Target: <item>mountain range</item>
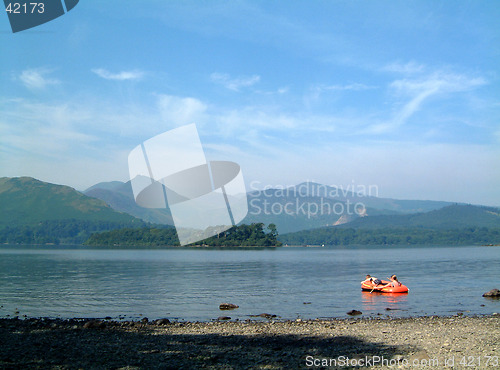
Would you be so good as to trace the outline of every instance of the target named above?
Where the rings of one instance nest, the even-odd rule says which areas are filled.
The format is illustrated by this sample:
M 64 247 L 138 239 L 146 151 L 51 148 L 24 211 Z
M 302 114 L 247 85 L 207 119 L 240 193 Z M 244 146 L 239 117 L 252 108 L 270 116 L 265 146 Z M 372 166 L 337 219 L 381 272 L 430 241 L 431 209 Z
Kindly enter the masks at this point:
M 435 210 L 453 204 L 449 202 L 420 200 L 401 200 L 362 195 L 350 189 L 344 189 L 311 182 L 304 182 L 296 186 L 252 191 L 247 193 L 248 205 L 248 213 L 240 224 L 249 224 L 257 222 L 262 222 L 266 224 L 274 223 L 282 234 L 301 230 L 348 223 L 360 217 L 383 215 L 400 215 Z M 116 210 L 127 213 L 152 223 L 173 225 L 173 221 L 169 209 L 148 209 L 137 206 L 134 198 L 130 181 L 125 183 L 114 181 L 97 184 L 82 192 L 86 195 L 103 200 Z
M 260 191 L 248 192 L 249 208 L 248 216 L 242 221 L 247 223 L 254 222 L 275 223 L 281 233 L 285 233 L 326 226 L 335 226 L 350 223 L 357 219 L 383 215 L 390 215 L 395 216 L 439 209 L 452 204 L 448 202 L 413 200 L 400 200 L 363 195 L 350 190 L 310 182 L 306 182 L 298 185 L 281 189 L 268 189 Z
M 292 187 L 250 191 L 247 195 L 248 201 L 248 214 L 242 223 L 247 224 L 256 223 L 275 224 L 281 235 L 300 231 L 322 229 L 342 230 L 351 229 L 359 230 L 404 229 L 456 229 L 470 227 L 500 228 L 500 208 L 477 206 L 438 201 L 404 200 L 367 196 L 348 190 L 307 182 Z M 79 241 L 93 232 L 126 227 L 136 227 L 147 226 L 146 222 L 154 224 L 172 225 L 172 216 L 169 209 L 148 209 L 140 207 L 135 203 L 130 182 L 116 181 L 96 184 L 82 193 L 67 186 L 52 184 L 27 177 L 14 178 L 0 178 L 0 231 L 4 228 L 4 237 L 0 236 L 0 241 L 27 240 L 21 235 L 30 234 L 35 241 L 37 235 L 43 240 L 57 240 L 57 235 L 62 229 L 69 240 Z

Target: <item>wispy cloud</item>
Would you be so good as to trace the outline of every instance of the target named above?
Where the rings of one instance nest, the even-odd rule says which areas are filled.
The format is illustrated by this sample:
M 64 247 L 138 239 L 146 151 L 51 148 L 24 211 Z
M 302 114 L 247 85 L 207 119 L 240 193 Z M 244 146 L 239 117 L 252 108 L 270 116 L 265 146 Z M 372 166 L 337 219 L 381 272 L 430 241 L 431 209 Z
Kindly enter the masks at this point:
M 109 80 L 125 81 L 126 80 L 141 80 L 145 73 L 139 70 L 123 71 L 117 73 L 113 73 L 105 69 L 101 68 L 93 69 L 92 68 L 92 72 L 102 78 Z
M 316 85 L 312 86 L 306 94 L 304 98 L 305 103 L 308 105 L 320 99 L 321 95 L 330 92 L 357 92 L 375 89 L 379 88 L 377 86 L 369 85 L 361 83 L 351 83 L 342 85 L 340 84 L 328 85 L 324 84 Z
M 425 101 L 434 96 L 439 96 L 458 93 L 471 90 L 486 84 L 488 82 L 481 77 L 472 77 L 464 75 L 440 72 L 436 72 L 432 74 L 419 79 L 404 79 L 396 80 L 389 84 L 389 89 L 396 99 L 396 104 L 401 105 L 400 100 L 407 100 L 394 114 L 390 120 L 370 126 L 367 132 L 379 134 L 393 130 L 405 124 L 415 113 L 419 111 Z
M 233 91 L 240 91 L 241 88 L 248 87 L 254 85 L 260 81 L 260 75 L 244 76 L 233 78 L 228 74 L 222 73 L 212 73 L 210 76 L 211 81 L 222 85 L 226 88 Z
M 84 107 L 67 104 L 48 104 L 21 99 L 16 102 L 12 102 L 2 110 L 2 119 L 0 123 L 4 125 L 5 142 L 10 146 L 47 156 L 53 153 L 59 154 L 74 147 L 75 143 L 84 144 L 95 140 L 96 136 L 85 132 L 81 128 L 81 124 L 87 122 L 90 116 Z
M 481 170 L 493 165 L 498 155 L 471 148 L 466 145 L 449 152 L 436 146 L 423 152 L 421 142 L 409 143 L 368 144 L 364 141 L 341 142 L 345 137 L 345 130 L 360 126 L 347 117 L 336 117 L 305 112 L 287 113 L 277 107 L 255 106 L 227 109 L 193 97 L 166 95 L 156 95 L 155 104 L 139 104 L 134 108 L 95 101 L 50 103 L 22 100 L 16 101 L 0 101 L 0 130 L 5 134 L 1 138 L 4 157 L 22 160 L 24 172 L 41 178 L 44 173 L 50 173 L 50 166 L 59 165 L 61 182 L 70 174 L 73 181 L 88 186 L 103 179 L 125 178 L 127 174 L 126 161 L 128 150 L 142 140 L 179 125 L 194 122 L 198 124 L 198 129 L 211 158 L 225 158 L 236 161 L 243 167 L 248 178 L 266 181 L 297 183 L 307 178 L 323 181 L 332 181 L 323 175 L 331 169 L 334 158 L 343 158 L 342 165 L 334 168 L 341 181 L 350 181 L 353 168 L 364 175 L 367 183 L 376 183 L 388 193 L 398 195 L 393 173 L 395 168 L 405 175 L 405 186 L 429 174 L 428 162 L 433 164 L 433 175 L 450 165 L 450 160 L 457 152 L 470 163 L 481 162 Z M 427 99 L 436 94 L 459 89 L 472 88 L 481 82 L 470 78 L 431 76 L 421 80 L 398 80 L 390 84 L 391 93 L 407 102 L 401 109 L 401 119 L 408 117 Z M 6 168 L 13 174 L 20 173 L 14 160 Z M 413 163 L 419 157 L 419 166 L 413 166 L 405 173 L 406 161 Z M 449 199 L 462 199 L 457 193 Z M 88 174 L 88 168 L 93 168 L 92 175 Z M 264 159 L 267 166 L 262 167 Z
M 341 85 L 334 85 L 322 86 L 318 86 L 317 89 L 323 91 L 358 91 L 374 89 L 376 88 L 376 86 L 372 86 L 360 83 L 351 83 L 353 84 Z
M 43 68 L 38 68 L 34 69 L 27 69 L 21 72 L 19 78 L 24 85 L 29 89 L 34 90 L 41 90 L 45 88 L 50 85 L 55 85 L 60 83 L 60 81 L 56 79 L 48 77 L 51 72 L 51 70 Z
M 390 87 L 395 89 L 398 93 L 411 94 L 427 90 L 434 90 L 437 92 L 458 92 L 470 90 L 487 83 L 485 79 L 481 77 L 471 77 L 466 75 L 441 72 L 436 72 L 424 78 L 411 80 L 407 79 L 397 80 L 391 83 Z
M 412 61 L 405 63 L 403 63 L 398 61 L 386 65 L 381 69 L 384 70 L 382 71 L 399 73 L 407 75 L 410 74 L 414 74 L 422 72 L 424 72 L 426 68 L 425 65 Z
M 255 90 L 255 94 L 256 93 L 263 95 L 281 95 L 289 93 L 290 89 L 287 85 L 286 87 L 281 87 L 275 90 L 270 91 L 262 90 Z

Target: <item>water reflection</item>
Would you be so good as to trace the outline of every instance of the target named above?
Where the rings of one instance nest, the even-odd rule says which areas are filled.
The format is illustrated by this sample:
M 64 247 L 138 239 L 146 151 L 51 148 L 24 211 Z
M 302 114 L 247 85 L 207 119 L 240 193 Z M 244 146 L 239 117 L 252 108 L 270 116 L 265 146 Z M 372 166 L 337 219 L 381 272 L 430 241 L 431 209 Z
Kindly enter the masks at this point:
M 408 293 L 385 293 L 377 292 L 373 291 L 372 293 L 364 291 L 362 291 L 362 300 L 363 312 L 372 313 L 384 311 L 404 311 L 408 310 Z

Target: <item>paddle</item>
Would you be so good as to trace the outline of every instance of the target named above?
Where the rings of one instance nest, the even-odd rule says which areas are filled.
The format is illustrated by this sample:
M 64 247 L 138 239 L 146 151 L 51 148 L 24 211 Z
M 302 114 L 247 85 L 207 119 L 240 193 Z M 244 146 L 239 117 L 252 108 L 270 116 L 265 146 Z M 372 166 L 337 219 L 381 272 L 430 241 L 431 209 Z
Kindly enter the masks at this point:
M 375 285 L 370 292 L 370 295 L 374 290 L 376 287 L 377 289 L 377 285 Z M 373 282 L 372 280 L 372 284 L 375 284 Z
M 377 286 L 374 286 L 370 292 L 370 295 L 374 290 L 375 289 L 377 288 Z M 390 281 L 390 278 L 389 279 Z M 373 282 L 372 281 L 372 283 L 373 283 Z M 384 286 L 385 286 L 385 285 L 384 284 Z

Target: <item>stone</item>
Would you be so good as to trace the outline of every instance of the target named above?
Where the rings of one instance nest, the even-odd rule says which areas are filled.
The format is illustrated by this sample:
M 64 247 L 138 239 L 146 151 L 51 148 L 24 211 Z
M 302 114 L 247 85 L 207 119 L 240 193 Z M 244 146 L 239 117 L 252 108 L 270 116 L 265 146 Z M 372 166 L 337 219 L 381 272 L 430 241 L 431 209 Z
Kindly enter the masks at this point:
M 268 318 L 268 319 L 277 317 L 276 315 L 267 313 L 262 313 L 256 316 L 261 317 Z
M 355 309 L 352 310 L 347 312 L 347 314 L 353 316 L 358 315 L 362 315 L 362 312 L 357 310 L 353 310 Z
M 500 298 L 500 290 L 496 289 L 493 289 L 483 294 L 483 297 L 489 297 L 496 298 Z
M 165 318 L 161 319 L 159 319 L 154 322 L 156 326 L 157 325 L 158 326 L 170 324 L 170 320 L 169 320 Z
M 103 322 L 99 320 L 89 320 L 91 321 L 87 321 L 83 326 L 84 329 L 104 329 L 106 326 L 107 325 Z
M 229 303 L 223 303 L 219 305 L 219 309 L 222 310 L 230 310 L 239 308 L 239 306 L 235 304 Z
M 231 320 L 231 317 L 226 316 L 222 316 L 220 317 L 216 320 L 222 321 L 227 320 Z

